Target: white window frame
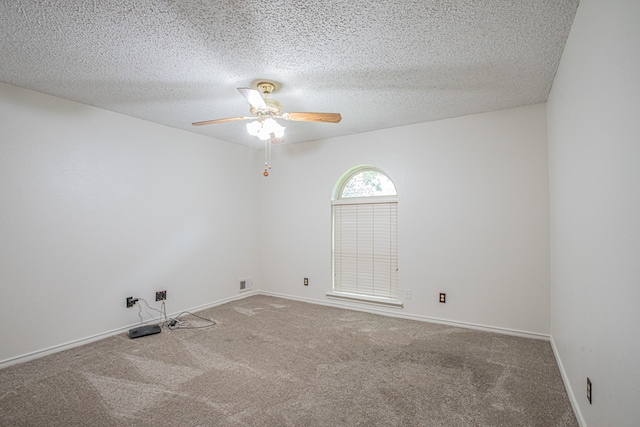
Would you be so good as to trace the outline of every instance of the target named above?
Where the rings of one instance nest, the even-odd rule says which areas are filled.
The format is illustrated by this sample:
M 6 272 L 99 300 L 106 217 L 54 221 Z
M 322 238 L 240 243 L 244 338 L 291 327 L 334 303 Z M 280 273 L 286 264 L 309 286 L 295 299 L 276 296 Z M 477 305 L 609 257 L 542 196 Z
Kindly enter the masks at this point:
M 328 298 L 360 302 L 397 308 L 402 308 L 398 279 L 398 218 L 397 207 L 398 199 L 396 186 L 396 195 L 388 196 L 352 197 L 341 198 L 346 185 L 356 175 L 366 171 L 374 171 L 383 175 L 393 182 L 387 174 L 378 168 L 370 166 L 361 166 L 352 169 L 343 175 L 336 186 L 332 203 L 332 291 L 326 294 Z M 342 271 L 336 252 L 336 244 L 340 245 L 340 241 L 336 242 L 336 208 L 347 205 L 362 206 L 366 213 L 370 206 L 374 213 L 376 204 L 387 204 L 390 208 L 388 219 L 392 222 L 388 230 L 381 230 L 382 234 L 389 233 L 390 239 L 389 248 L 383 248 L 385 261 L 383 269 L 372 268 L 373 271 L 365 274 L 365 282 L 362 283 L 364 288 L 370 288 L 371 292 L 359 292 L 352 288 L 360 285 L 352 281 L 342 289 L 341 283 L 337 283 L 337 274 Z M 380 294 L 380 283 L 376 287 L 375 283 L 386 280 L 387 273 L 390 281 L 382 287 L 391 286 L 387 296 L 375 296 L 376 293 Z M 364 255 L 365 262 L 374 263 L 377 257 L 372 251 L 372 255 Z M 346 272 L 358 276 L 358 267 L 346 267 L 352 271 Z M 374 224 L 368 225 L 382 225 L 373 218 Z M 372 232 L 370 236 L 372 240 L 377 233 Z M 372 244 L 371 250 L 375 252 Z M 369 275 L 371 276 L 369 284 Z

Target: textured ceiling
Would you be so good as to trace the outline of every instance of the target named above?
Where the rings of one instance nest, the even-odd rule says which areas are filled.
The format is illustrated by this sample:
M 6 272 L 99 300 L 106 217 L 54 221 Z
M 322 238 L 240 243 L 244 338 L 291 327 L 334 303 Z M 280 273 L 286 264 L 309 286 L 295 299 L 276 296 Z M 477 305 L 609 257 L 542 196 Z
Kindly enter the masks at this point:
M 579 0 L 399 0 L 391 1 L 351 0 L 231 0 L 227 1 L 139 0 L 4 0 L 0 2 L 0 81 L 151 121 L 245 145 L 261 147 L 259 139 L 248 135 L 242 121 L 193 128 L 192 121 L 248 115 L 248 104 L 235 88 L 250 86 L 263 79 L 274 81 L 279 90 L 271 96 L 281 102 L 285 111 L 340 112 L 344 120 L 339 124 L 282 122 L 287 128 L 285 141 L 292 143 L 350 134 L 542 102 L 546 101 Z

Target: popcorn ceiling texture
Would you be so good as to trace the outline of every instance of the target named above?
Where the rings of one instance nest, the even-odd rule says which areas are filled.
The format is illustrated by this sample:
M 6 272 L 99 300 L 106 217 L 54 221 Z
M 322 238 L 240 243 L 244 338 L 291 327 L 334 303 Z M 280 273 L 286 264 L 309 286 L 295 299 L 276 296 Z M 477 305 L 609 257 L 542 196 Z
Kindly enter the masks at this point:
M 53 2 L 44 0 L 0 1 L 0 81 L 235 143 L 260 147 L 259 141 L 246 133 L 243 121 L 195 128 L 190 122 L 248 114 L 248 104 L 236 90 L 267 78 L 279 86 L 273 97 L 282 103 L 285 111 L 341 112 L 344 120 L 339 124 L 282 122 L 287 127 L 286 142 L 293 143 L 362 132 L 537 103 L 546 101 L 578 4 L 578 0 L 445 0 L 387 1 L 351 0 L 347 1 L 287 0 L 269 2 L 254 0 L 214 1 L 106 0 Z

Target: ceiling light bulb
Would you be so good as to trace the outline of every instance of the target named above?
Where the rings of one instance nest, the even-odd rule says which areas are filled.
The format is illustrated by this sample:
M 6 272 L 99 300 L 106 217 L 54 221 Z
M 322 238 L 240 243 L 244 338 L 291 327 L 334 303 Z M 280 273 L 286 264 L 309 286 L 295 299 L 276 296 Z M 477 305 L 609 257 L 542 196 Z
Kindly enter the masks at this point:
M 263 128 L 267 133 L 267 135 L 274 133 L 276 138 L 281 138 L 284 134 L 285 127 L 283 127 L 276 121 L 272 119 L 266 119 L 263 124 Z
M 255 121 L 253 122 L 247 123 L 246 127 L 249 134 L 253 136 L 257 136 L 259 131 L 260 130 L 262 126 L 260 122 L 259 121 Z

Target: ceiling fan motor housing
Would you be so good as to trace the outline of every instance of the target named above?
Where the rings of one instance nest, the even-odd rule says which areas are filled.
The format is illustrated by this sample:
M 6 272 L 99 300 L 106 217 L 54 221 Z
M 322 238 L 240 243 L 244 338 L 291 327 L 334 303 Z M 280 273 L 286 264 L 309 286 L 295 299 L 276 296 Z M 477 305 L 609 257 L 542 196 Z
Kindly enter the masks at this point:
M 270 118 L 282 115 L 282 108 L 281 104 L 277 101 L 269 98 L 265 98 L 264 100 L 267 108 L 257 108 L 251 107 L 249 111 L 260 119 Z

